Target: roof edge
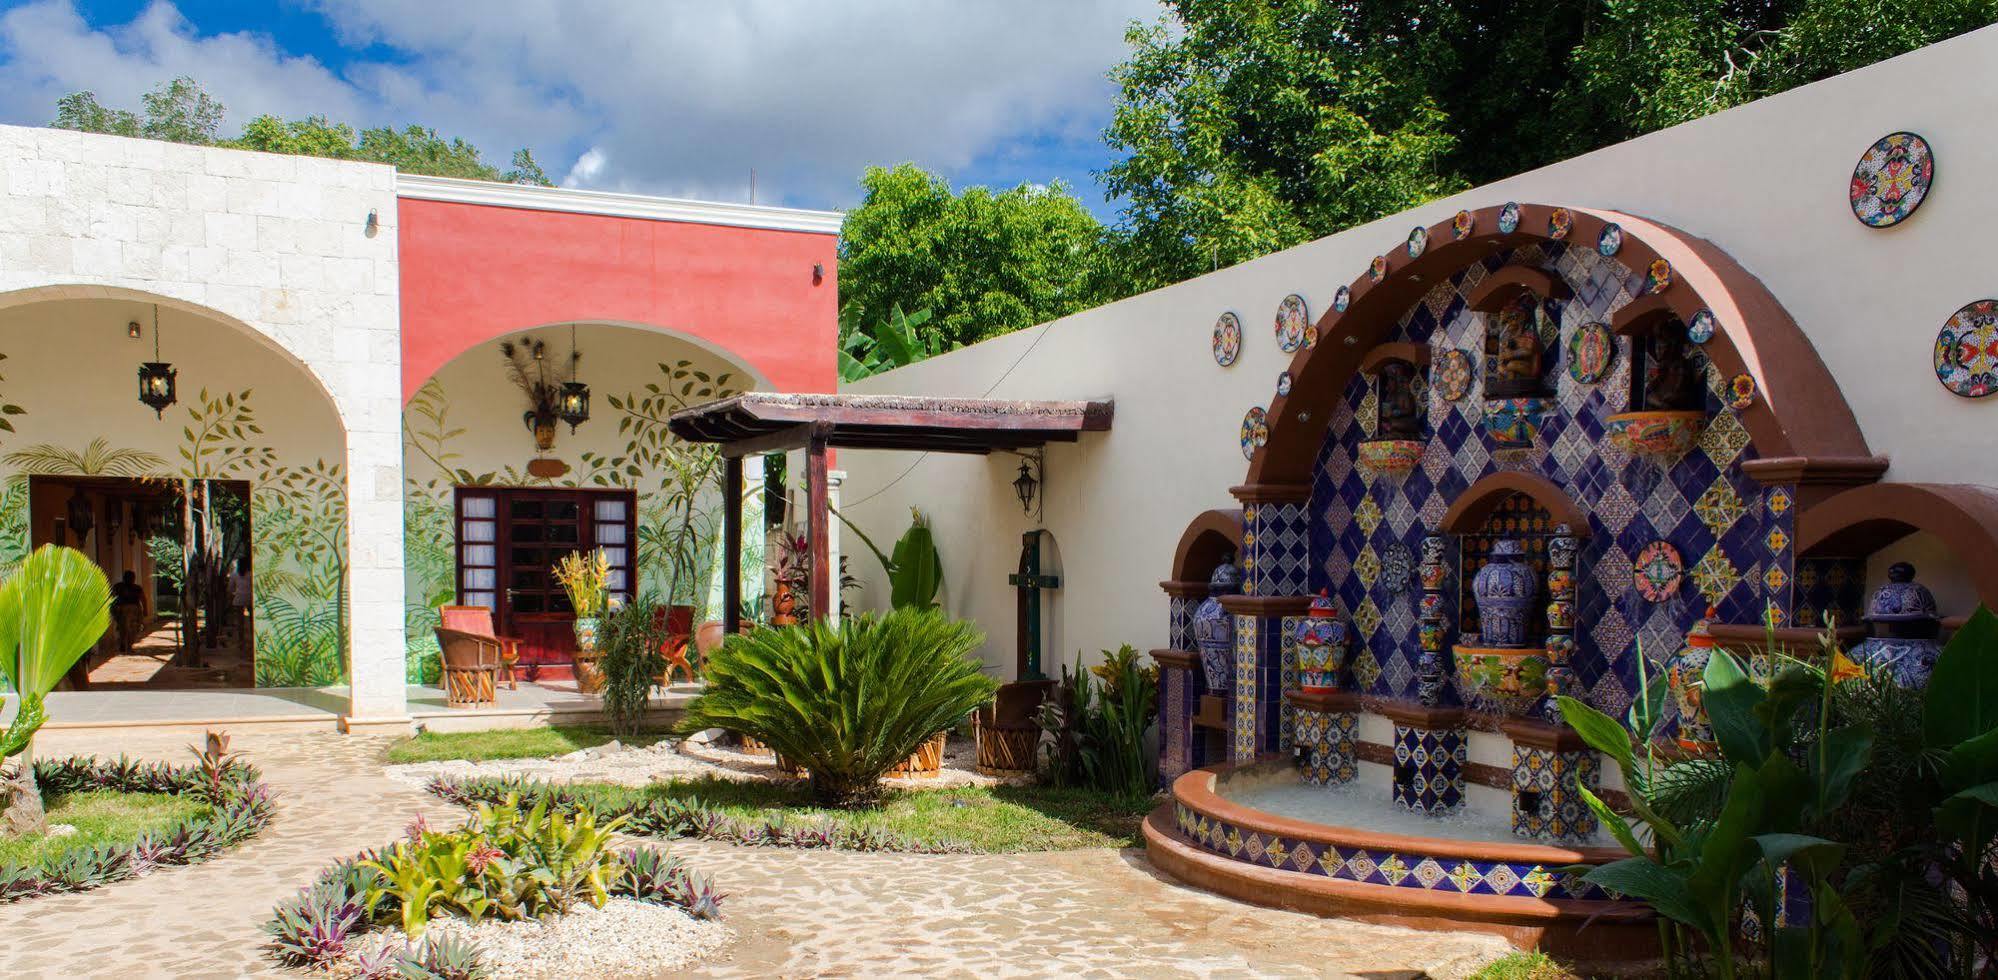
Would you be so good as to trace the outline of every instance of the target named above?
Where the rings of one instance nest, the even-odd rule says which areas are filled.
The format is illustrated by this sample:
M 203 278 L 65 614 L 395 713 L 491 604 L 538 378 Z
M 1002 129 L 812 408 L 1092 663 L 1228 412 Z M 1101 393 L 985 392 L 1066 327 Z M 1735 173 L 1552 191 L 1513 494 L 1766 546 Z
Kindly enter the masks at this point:
M 397 198 L 487 206 L 633 218 L 820 234 L 839 234 L 844 218 L 843 212 L 784 208 L 738 203 L 709 202 L 592 190 L 538 186 L 407 174 L 396 175 Z

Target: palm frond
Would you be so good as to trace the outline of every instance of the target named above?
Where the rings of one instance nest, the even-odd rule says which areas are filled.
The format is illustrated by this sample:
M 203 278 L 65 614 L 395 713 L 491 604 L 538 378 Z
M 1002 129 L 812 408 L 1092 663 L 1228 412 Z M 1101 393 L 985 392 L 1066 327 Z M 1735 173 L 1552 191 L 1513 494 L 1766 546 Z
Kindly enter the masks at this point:
M 104 634 L 109 625 L 109 585 L 97 564 L 81 552 L 65 547 L 45 545 L 28 556 L 17 573 L 0 586 L 0 667 L 16 690 L 39 697 L 52 691 L 71 666 Z

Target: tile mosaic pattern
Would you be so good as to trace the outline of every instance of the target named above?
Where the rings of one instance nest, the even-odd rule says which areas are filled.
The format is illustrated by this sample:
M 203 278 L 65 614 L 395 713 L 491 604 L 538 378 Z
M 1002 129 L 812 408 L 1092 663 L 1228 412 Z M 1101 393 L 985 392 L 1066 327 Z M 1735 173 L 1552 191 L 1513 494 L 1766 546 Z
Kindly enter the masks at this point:
M 1301 780 L 1308 785 L 1323 786 L 1348 783 L 1357 777 L 1358 714 L 1354 712 L 1327 712 L 1298 710 L 1292 713 L 1293 737 Z
M 1192 671 L 1178 670 L 1165 670 L 1160 672 L 1163 690 L 1160 725 L 1161 755 L 1159 769 L 1160 788 L 1169 787 L 1173 780 L 1191 769 L 1192 712 L 1188 707 L 1187 686 Z
M 1864 613 L 1865 598 L 1865 563 L 1863 559 L 1832 558 L 1805 558 L 1797 560 L 1794 581 L 1796 596 L 1793 618 L 1795 626 L 1813 628 L 1829 625 L 1832 616 L 1842 625 L 1858 624 Z
M 1514 744 L 1511 766 L 1512 828 L 1515 835 L 1535 841 L 1555 843 L 1576 843 L 1595 835 L 1600 823 L 1576 789 L 1583 785 L 1592 791 L 1598 790 L 1601 764 L 1598 755 L 1588 750 L 1566 752 Z
M 1264 754 L 1280 751 L 1279 746 L 1289 739 L 1291 733 L 1281 730 L 1284 716 L 1282 696 L 1287 681 L 1281 646 L 1283 630 L 1279 618 L 1235 615 L 1235 688 L 1230 700 L 1230 761 L 1240 763 L 1249 762 Z M 1295 687 L 1294 663 L 1289 672 L 1289 686 Z
M 1257 596 L 1296 596 L 1310 594 L 1307 588 L 1310 578 L 1310 534 L 1307 503 L 1264 503 L 1245 508 L 1243 513 L 1245 558 L 1244 562 L 1245 582 L 1243 594 Z
M 1227 823 L 1175 802 L 1175 824 L 1180 833 L 1201 848 L 1221 856 L 1282 871 L 1319 875 L 1368 884 L 1468 894 L 1529 896 L 1552 899 L 1609 900 L 1614 895 L 1559 868 L 1533 864 L 1475 861 L 1453 856 L 1340 847 L 1334 844 L 1286 839 Z
M 1428 730 L 1397 724 L 1395 728 L 1393 797 L 1396 803 L 1410 810 L 1435 815 L 1453 810 L 1462 804 L 1464 796 L 1463 766 L 1468 760 L 1468 737 L 1463 729 Z
M 1191 651 L 1196 649 L 1192 627 L 1193 614 L 1200 601 L 1189 597 L 1173 596 L 1169 598 L 1169 621 L 1168 644 L 1171 649 Z
M 1605 711 L 1621 714 L 1637 685 L 1637 641 L 1655 658 L 1669 657 L 1704 610 L 1706 599 L 1694 586 L 1694 568 L 1704 563 L 1701 583 L 1716 597 L 1723 622 L 1757 622 L 1771 600 L 1788 611 L 1802 570 L 1791 568 L 1787 549 L 1795 515 L 1773 512 L 1760 486 L 1741 473 L 1740 463 L 1756 457 L 1745 428 L 1726 403 L 1724 380 L 1708 367 L 1708 424 L 1695 447 L 1677 460 L 1633 458 L 1603 441 L 1603 419 L 1627 407 L 1629 358 L 1622 349 L 1601 384 L 1583 385 L 1555 370 L 1557 410 L 1550 412 L 1531 451 L 1496 454 L 1483 426 L 1484 399 L 1478 386 L 1459 401 L 1444 399 L 1433 384 L 1426 408 L 1429 439 L 1420 466 L 1403 477 L 1376 477 L 1353 464 L 1366 421 L 1360 411 L 1370 387 L 1356 376 L 1333 415 L 1315 473 L 1309 519 L 1309 580 L 1298 595 L 1326 589 L 1362 626 L 1355 655 L 1380 667 L 1366 694 L 1397 698 L 1415 697 L 1416 617 L 1394 615 L 1395 603 L 1412 601 L 1353 574 L 1364 549 L 1380 555 L 1397 543 L 1414 551 L 1453 501 L 1478 479 L 1506 469 L 1534 473 L 1560 486 L 1590 517 L 1578 562 L 1576 689 Z M 1440 356 L 1452 351 L 1483 352 L 1485 315 L 1469 310 L 1462 295 L 1506 263 L 1542 268 L 1571 286 L 1572 297 L 1547 305 L 1562 342 L 1584 323 L 1603 322 L 1645 288 L 1645 275 L 1601 254 L 1589 244 L 1541 243 L 1494 255 L 1464 270 L 1410 308 L 1392 339 L 1427 344 Z M 1646 543 L 1670 540 L 1688 561 L 1687 585 L 1661 603 L 1647 600 L 1631 588 L 1632 558 Z M 1786 549 L 1771 549 L 1769 534 L 1782 529 Z

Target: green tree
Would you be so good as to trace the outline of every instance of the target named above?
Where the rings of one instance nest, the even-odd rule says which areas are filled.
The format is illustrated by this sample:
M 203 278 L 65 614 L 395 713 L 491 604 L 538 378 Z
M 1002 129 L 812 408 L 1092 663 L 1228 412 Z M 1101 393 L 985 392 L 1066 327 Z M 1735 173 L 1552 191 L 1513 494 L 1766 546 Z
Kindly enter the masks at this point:
M 944 179 L 907 162 L 891 169 L 869 168 L 862 180 L 867 193 L 861 205 L 846 214 L 840 247 L 842 340 L 892 320 L 894 309 L 930 310 L 933 316 L 922 332 L 945 350 L 1063 316 L 1116 297 L 1106 287 L 1102 224 L 1059 182 L 994 191 L 980 186 L 954 192 Z
M 509 171 L 483 161 L 477 147 L 460 138 L 443 138 L 433 129 L 412 124 L 399 130 L 381 126 L 357 132 L 351 125 L 333 122 L 321 114 L 290 121 L 268 114 L 254 117 L 234 139 L 218 140 L 216 135 L 225 114 L 225 106 L 204 91 L 195 80 L 180 76 L 141 96 L 143 114 L 101 105 L 93 91 L 76 92 L 58 99 L 55 128 L 285 154 L 385 163 L 407 173 L 548 186 L 552 183 L 527 148 L 514 151 Z

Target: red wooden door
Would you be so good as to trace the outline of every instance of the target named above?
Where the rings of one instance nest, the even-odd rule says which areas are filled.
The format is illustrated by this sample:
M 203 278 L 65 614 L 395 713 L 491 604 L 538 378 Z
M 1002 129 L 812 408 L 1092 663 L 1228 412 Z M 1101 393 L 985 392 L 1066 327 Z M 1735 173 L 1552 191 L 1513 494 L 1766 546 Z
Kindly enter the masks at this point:
M 529 678 L 568 676 L 575 647 L 573 608 L 553 569 L 569 553 L 603 547 L 612 567 L 611 590 L 618 599 L 629 599 L 635 553 L 632 547 L 635 501 L 633 492 L 552 488 L 466 488 L 459 488 L 459 602 L 493 608 L 500 634 L 520 638 L 520 664 Z

